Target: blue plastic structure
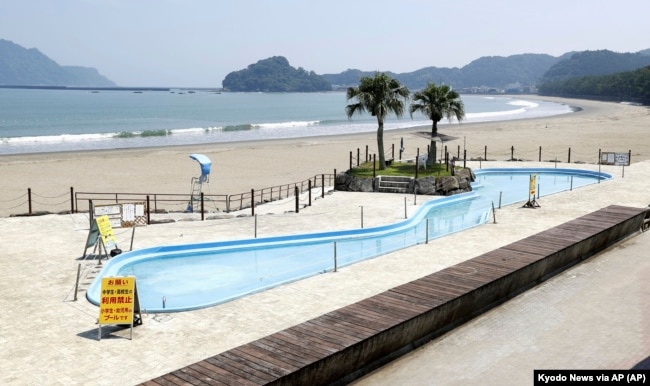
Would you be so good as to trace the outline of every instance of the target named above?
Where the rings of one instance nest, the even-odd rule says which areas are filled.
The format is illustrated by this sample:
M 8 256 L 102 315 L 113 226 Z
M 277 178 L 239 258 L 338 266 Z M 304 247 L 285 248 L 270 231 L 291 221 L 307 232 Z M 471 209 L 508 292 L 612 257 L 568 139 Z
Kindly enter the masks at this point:
M 212 162 L 208 157 L 202 154 L 190 154 L 189 157 L 199 163 L 201 168 L 201 177 L 193 177 L 191 181 L 191 189 L 190 200 L 187 207 L 187 212 L 193 212 L 193 202 L 200 200 L 202 189 L 202 185 L 209 182 L 209 176 L 211 168 Z

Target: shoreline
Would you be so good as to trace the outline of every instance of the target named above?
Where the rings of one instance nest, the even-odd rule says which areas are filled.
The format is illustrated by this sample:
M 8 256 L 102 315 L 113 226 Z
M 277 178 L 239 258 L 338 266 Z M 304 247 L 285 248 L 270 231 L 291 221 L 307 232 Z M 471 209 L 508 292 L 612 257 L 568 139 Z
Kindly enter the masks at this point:
M 206 194 L 235 194 L 302 181 L 317 175 L 343 172 L 349 169 L 351 152 L 355 159 L 358 148 L 363 163 L 367 146 L 370 158 L 376 151 L 376 132 L 351 134 L 190 145 L 178 145 L 160 147 L 0 155 L 0 173 L 4 186 L 0 194 L 0 217 L 18 213 L 27 213 L 27 206 L 20 201 L 29 189 L 46 205 L 33 208 L 52 212 L 69 209 L 70 203 L 49 207 L 50 202 L 62 201 L 70 195 L 70 187 L 79 192 L 169 193 L 189 195 L 191 178 L 200 175 L 199 165 L 188 157 L 193 153 L 206 154 L 213 162 Z M 599 151 L 632 152 L 632 163 L 650 159 L 650 143 L 647 139 L 647 128 L 650 124 L 649 108 L 615 103 L 557 98 L 531 97 L 583 108 L 578 112 L 540 118 L 442 125 L 438 131 L 454 139 L 443 143 L 452 157 L 467 150 L 467 160 L 486 157 L 491 161 L 503 161 L 512 158 L 535 161 L 554 161 L 574 163 L 597 163 Z M 393 147 L 398 160 L 400 142 L 403 138 L 405 150 L 401 158 L 414 158 L 417 152 L 425 152 L 430 142 L 421 133 L 430 131 L 430 126 L 411 127 L 384 131 L 384 143 L 387 155 L 392 155 Z
M 328 140 L 353 139 L 357 137 L 365 139 L 369 136 L 375 136 L 376 132 L 361 132 L 359 133 L 318 135 L 286 138 L 278 138 L 250 140 L 250 139 L 225 142 L 214 142 L 202 144 L 189 144 L 141 146 L 135 147 L 72 150 L 64 150 L 48 152 L 36 152 L 22 153 L 0 154 L 0 162 L 5 158 L 13 158 L 34 157 L 52 155 L 82 155 L 99 153 L 132 152 L 144 151 L 149 150 L 153 151 L 177 149 L 186 149 L 198 147 L 206 147 L 232 145 L 233 147 L 260 144 L 270 144 L 300 140 L 319 139 Z M 567 105 L 571 109 L 570 113 L 553 115 L 545 117 L 519 118 L 501 120 L 478 122 L 462 122 L 462 126 L 469 126 L 493 124 L 501 122 L 516 122 L 546 119 L 551 119 L 557 117 L 564 117 L 570 114 L 578 113 L 585 110 L 579 106 Z M 431 130 L 431 125 L 420 125 L 396 129 L 384 130 L 384 135 L 400 131 L 410 134 L 411 131 L 421 131 L 426 129 Z M 564 98 L 544 97 L 532 95 L 527 95 L 526 99 L 560 103 L 559 100 L 566 100 Z M 443 120 L 443 125 L 439 127 L 438 131 L 441 132 L 446 128 L 452 127 L 459 124 L 448 124 Z M 558 100 L 550 100 L 554 98 Z
M 123 143 L 127 146 L 110 147 L 109 142 L 114 139 L 120 139 L 120 133 L 95 133 L 99 135 L 109 134 L 113 136 L 98 140 L 97 148 L 86 148 L 82 149 L 66 148 L 66 141 L 69 147 L 77 143 L 92 142 L 96 140 L 88 138 L 84 140 L 80 139 L 69 141 L 61 137 L 66 134 L 53 134 L 51 138 L 60 138 L 51 143 L 55 150 L 51 151 L 47 150 L 47 140 L 38 140 L 38 138 L 49 138 L 48 134 L 44 136 L 5 138 L 10 141 L 22 138 L 27 139 L 26 143 L 33 139 L 36 143 L 43 143 L 35 148 L 22 148 L 18 145 L 18 152 L 12 152 L 11 145 L 4 149 L 8 153 L 0 153 L 0 156 L 48 154 L 105 151 L 114 151 L 134 149 L 151 149 L 184 146 L 201 146 L 201 143 L 191 143 L 181 138 L 178 144 L 159 144 L 155 139 L 159 136 L 152 136 L 153 141 L 149 142 L 154 144 L 147 144 L 148 140 L 138 143 Z M 340 136 L 374 133 L 376 128 L 368 131 L 339 134 L 323 133 L 318 134 L 302 133 L 295 137 L 265 138 L 248 138 L 244 139 L 232 138 L 223 138 L 219 140 L 211 140 L 203 144 L 217 144 L 243 142 L 261 142 L 285 139 L 289 140 L 301 138 Z M 479 124 L 496 122 L 535 119 L 541 118 L 525 112 L 519 118 L 517 113 L 516 115 L 499 115 L 490 118 L 482 117 L 474 117 L 470 123 L 466 120 L 463 124 Z M 534 95 L 525 95 L 505 94 L 496 96 L 496 98 L 519 100 L 534 100 L 540 102 L 554 103 L 567 107 L 572 113 L 582 108 L 571 106 Z M 405 127 L 386 129 L 386 131 L 405 130 L 424 127 L 429 125 L 418 122 L 409 123 L 407 119 Z M 160 130 L 152 130 L 168 133 L 160 137 L 169 137 L 174 129 L 164 129 Z M 442 120 L 439 125 L 443 128 L 449 124 L 446 120 Z M 419 121 L 427 121 L 424 116 L 416 115 Z M 567 114 L 567 112 L 562 112 L 548 117 Z M 470 97 L 478 97 L 473 94 L 463 94 Z M 73 134 L 72 136 L 82 136 L 86 134 Z M 376 121 L 370 125 L 376 125 Z

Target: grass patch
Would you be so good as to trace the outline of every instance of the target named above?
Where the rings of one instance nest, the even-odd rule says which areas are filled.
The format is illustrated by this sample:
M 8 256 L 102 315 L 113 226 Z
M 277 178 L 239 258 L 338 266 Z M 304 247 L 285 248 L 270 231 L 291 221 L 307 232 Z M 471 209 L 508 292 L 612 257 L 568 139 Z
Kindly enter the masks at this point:
M 415 177 L 416 171 L 415 163 L 399 162 L 392 161 L 394 162 L 384 170 L 379 170 L 378 166 L 379 162 L 377 162 L 376 175 L 391 176 L 402 176 Z M 437 163 L 433 165 L 427 165 L 427 169 L 420 168 L 418 171 L 418 178 L 426 177 L 451 176 L 451 168 L 448 172 L 444 164 Z M 373 162 L 366 162 L 348 171 L 348 174 L 358 177 L 369 178 L 373 178 Z

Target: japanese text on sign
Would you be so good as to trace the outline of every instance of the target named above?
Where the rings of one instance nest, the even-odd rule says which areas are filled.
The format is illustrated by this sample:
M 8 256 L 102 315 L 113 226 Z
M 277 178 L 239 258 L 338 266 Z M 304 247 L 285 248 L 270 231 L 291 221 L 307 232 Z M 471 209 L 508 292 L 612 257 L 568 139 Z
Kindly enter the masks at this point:
M 107 278 L 102 278 L 99 324 L 129 324 L 133 323 L 135 292 L 135 277 L 109 277 Z
M 96 221 L 100 235 L 101 235 L 103 243 L 107 250 L 111 250 L 117 247 L 117 242 L 114 235 L 108 216 L 104 215 L 97 218 L 96 217 Z

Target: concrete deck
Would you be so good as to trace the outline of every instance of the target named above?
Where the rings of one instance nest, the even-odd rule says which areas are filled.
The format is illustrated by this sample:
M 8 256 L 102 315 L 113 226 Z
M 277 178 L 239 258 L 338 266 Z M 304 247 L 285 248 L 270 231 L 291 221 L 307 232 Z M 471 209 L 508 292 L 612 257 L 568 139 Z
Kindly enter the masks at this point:
M 612 204 L 645 207 L 650 203 L 650 161 L 626 167 L 623 179 L 620 166 L 602 169 L 618 176 L 614 180 L 539 199 L 541 209 L 524 209 L 516 205 L 497 210 L 497 223 L 485 225 L 361 263 L 204 310 L 173 314 L 144 315 L 144 324 L 135 329 L 133 341 L 128 339 L 128 330 L 114 333 L 97 342 L 97 308 L 89 304 L 80 292 L 79 301 L 71 301 L 77 267 L 87 235 L 88 221 L 84 214 L 0 219 L 1 257 L 0 289 L 4 295 L 0 300 L 0 381 L 4 384 L 136 384 L 354 302 Z M 363 379 L 358 384 L 513 384 L 531 384 L 533 368 L 630 368 L 650 355 L 650 260 L 647 256 L 650 239 L 642 233 L 502 305 Z M 404 219 L 404 198 L 409 212 L 414 210 L 412 196 L 336 192 L 297 213 L 283 213 L 294 204 L 272 203 L 258 207 L 258 236 L 359 227 L 360 205 L 364 205 L 364 223 L 366 227 Z M 173 243 L 252 237 L 254 230 L 251 216 L 219 220 L 183 222 L 137 228 L 134 248 Z M 129 244 L 130 230 L 117 230 L 120 246 Z M 489 163 L 489 167 L 515 166 L 511 163 Z M 594 169 L 595 165 L 566 165 Z

